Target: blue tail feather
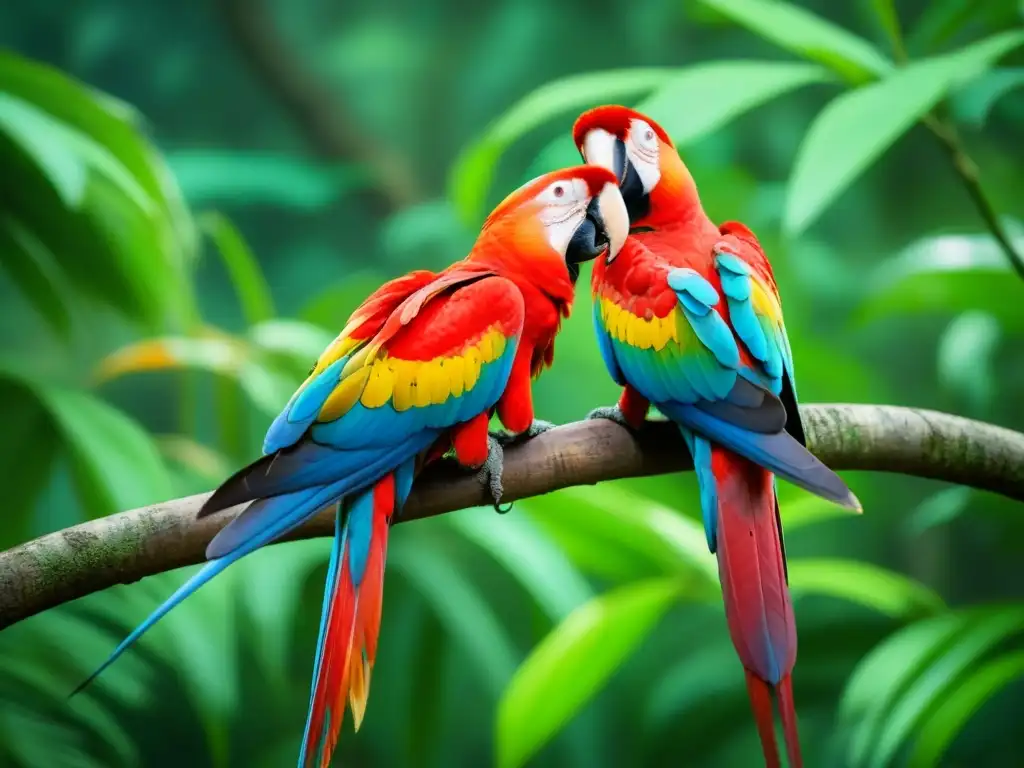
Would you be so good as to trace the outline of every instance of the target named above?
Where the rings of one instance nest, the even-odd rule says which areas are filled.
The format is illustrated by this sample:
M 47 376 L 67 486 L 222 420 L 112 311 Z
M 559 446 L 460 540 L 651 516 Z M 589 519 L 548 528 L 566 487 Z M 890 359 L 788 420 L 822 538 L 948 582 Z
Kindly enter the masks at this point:
M 743 456 L 785 479 L 823 498 L 845 506 L 860 509 L 857 501 L 843 481 L 788 433 L 758 433 L 737 426 L 717 418 L 694 406 L 675 403 L 659 403 L 658 408 L 676 423 Z

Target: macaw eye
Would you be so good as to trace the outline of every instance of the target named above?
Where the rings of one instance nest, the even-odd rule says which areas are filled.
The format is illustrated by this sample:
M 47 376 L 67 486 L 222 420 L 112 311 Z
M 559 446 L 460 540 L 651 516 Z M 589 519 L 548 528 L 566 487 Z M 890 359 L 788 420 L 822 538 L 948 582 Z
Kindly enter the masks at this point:
M 565 193 L 564 187 L 560 185 L 556 185 L 553 189 L 553 193 L 556 198 L 562 198 Z
M 639 149 L 647 151 L 656 151 L 658 147 L 658 140 L 655 132 L 651 126 L 644 121 L 636 119 L 632 124 L 630 134 L 633 140 L 633 144 Z

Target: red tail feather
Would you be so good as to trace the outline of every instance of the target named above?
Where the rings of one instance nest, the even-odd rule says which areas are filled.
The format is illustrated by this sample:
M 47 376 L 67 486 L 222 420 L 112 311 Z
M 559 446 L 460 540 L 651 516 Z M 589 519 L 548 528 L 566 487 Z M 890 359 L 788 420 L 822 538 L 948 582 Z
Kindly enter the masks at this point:
M 748 693 L 762 745 L 766 768 L 782 768 L 774 729 L 774 720 L 770 684 L 762 680 L 749 670 L 745 670 Z
M 359 587 L 354 586 L 350 557 L 355 542 L 347 541 L 332 585 L 328 585 L 331 595 L 324 626 L 320 657 L 303 750 L 305 768 L 328 768 L 343 722 L 347 698 L 352 707 L 355 727 L 357 731 L 364 715 L 376 653 L 381 616 L 384 569 L 390 519 L 394 509 L 394 479 L 390 474 L 378 482 L 373 491 L 370 541 Z
M 790 768 L 802 768 L 803 764 L 798 736 L 797 719 L 793 694 L 791 676 L 787 675 L 776 687 L 776 691 L 783 728 Z
M 802 767 L 790 677 L 796 658 L 796 627 L 788 588 L 781 527 L 778 515 L 772 473 L 720 447 L 712 447 L 712 465 L 718 502 L 717 553 L 727 620 L 733 643 L 746 670 L 748 689 L 767 765 L 771 768 L 780 767 L 780 759 L 774 731 L 771 691 L 775 691 L 779 702 L 791 768 Z

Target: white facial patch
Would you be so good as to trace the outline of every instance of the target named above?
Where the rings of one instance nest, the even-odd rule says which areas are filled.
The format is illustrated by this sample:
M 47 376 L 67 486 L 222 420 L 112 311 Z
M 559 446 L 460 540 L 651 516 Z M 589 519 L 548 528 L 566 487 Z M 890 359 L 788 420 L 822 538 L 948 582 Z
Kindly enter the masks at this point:
M 659 155 L 660 145 L 659 137 L 648 123 L 638 118 L 633 118 L 630 122 L 630 128 L 625 144 L 627 157 L 634 167 L 644 187 L 644 191 L 648 193 L 655 187 L 660 179 Z
M 573 234 L 586 217 L 586 209 L 590 199 L 587 183 L 580 179 L 555 181 L 534 198 L 542 207 L 538 216 L 545 227 L 548 241 L 555 250 L 564 257 Z

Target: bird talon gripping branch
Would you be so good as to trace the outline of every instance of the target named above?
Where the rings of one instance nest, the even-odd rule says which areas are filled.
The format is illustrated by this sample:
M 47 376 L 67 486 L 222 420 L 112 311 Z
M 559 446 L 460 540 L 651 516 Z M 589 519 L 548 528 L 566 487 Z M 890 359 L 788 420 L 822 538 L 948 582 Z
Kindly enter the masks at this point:
M 494 434 L 488 434 L 488 452 L 486 460 L 477 473 L 477 477 L 481 483 L 487 487 L 491 495 L 494 509 L 500 514 L 504 514 L 511 510 L 511 503 L 503 510 L 500 503 L 504 492 L 503 488 L 502 479 L 504 460 L 504 454 L 501 442 Z
M 595 408 L 586 415 L 585 420 L 604 419 L 609 420 L 627 429 L 632 429 L 632 428 L 621 409 L 616 405 L 608 406 Z

